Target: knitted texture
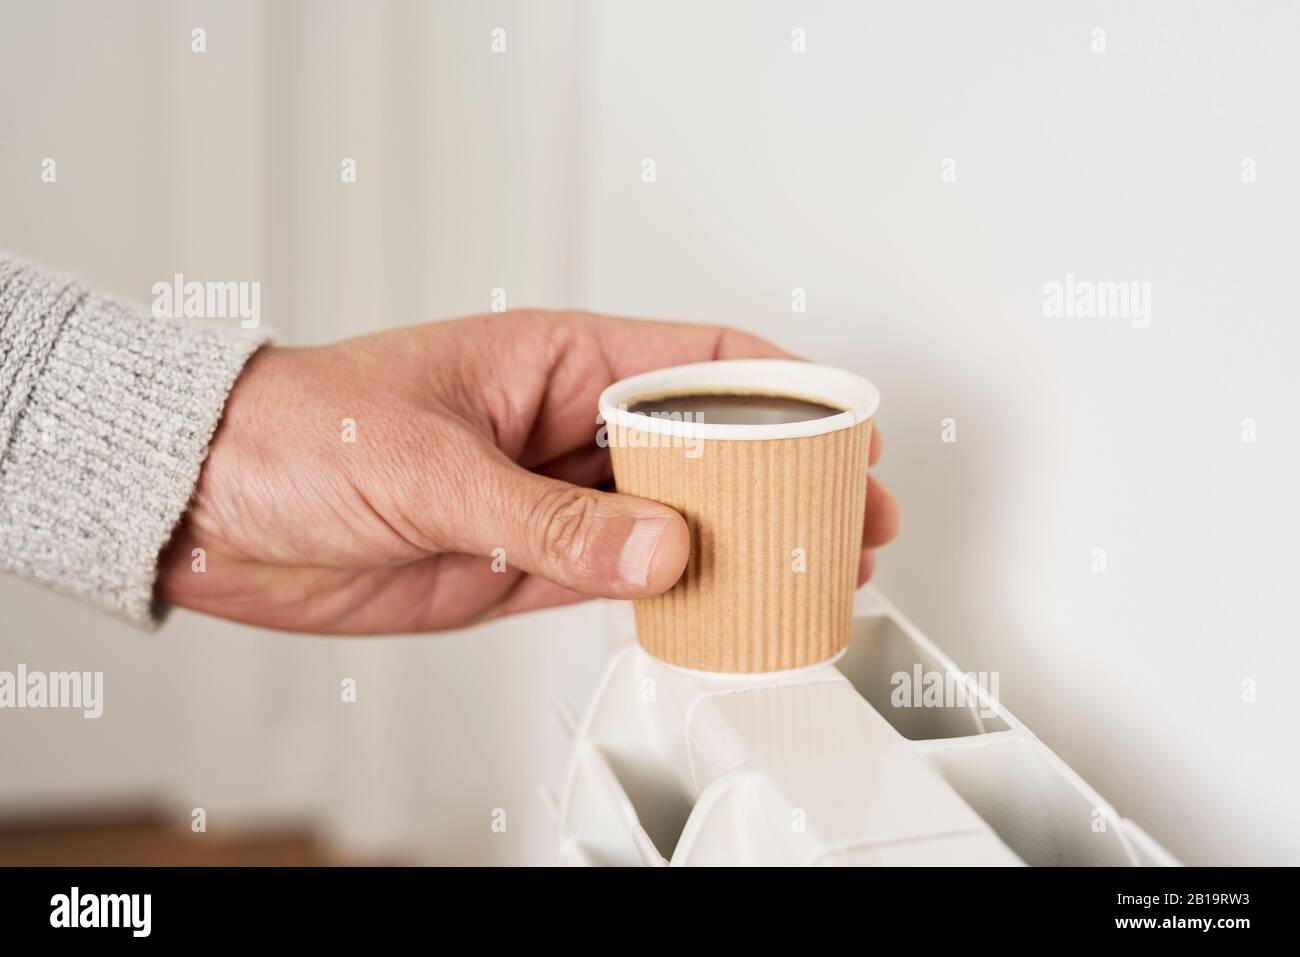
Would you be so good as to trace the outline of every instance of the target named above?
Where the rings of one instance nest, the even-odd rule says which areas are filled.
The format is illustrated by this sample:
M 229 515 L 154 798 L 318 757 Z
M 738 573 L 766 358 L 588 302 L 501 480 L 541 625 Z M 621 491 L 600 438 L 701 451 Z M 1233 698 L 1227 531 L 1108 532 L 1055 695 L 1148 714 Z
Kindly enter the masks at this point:
M 152 599 L 158 558 L 186 509 L 230 389 L 243 366 L 266 337 L 186 320 L 159 320 L 138 306 L 91 294 L 73 280 L 0 253 L 0 569 L 80 598 L 138 625 L 154 627 L 165 610 Z

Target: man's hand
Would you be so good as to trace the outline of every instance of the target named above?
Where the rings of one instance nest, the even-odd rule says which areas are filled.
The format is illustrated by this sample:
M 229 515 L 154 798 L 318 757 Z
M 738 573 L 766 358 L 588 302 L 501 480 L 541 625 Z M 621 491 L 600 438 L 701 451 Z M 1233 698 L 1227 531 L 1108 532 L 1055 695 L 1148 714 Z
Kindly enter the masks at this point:
M 459 627 L 499 615 L 572 602 L 592 595 L 631 599 L 659 593 L 674 585 L 686 565 L 690 539 L 678 512 L 647 500 L 595 490 L 612 479 L 608 450 L 595 445 L 598 394 L 617 379 L 658 367 L 721 358 L 790 357 L 764 340 L 727 328 L 528 311 L 470 318 L 384 332 L 322 348 L 266 348 L 251 360 L 231 393 L 189 513 L 162 558 L 158 599 L 234 620 L 279 629 L 342 634 L 411 632 Z M 892 539 L 898 523 L 898 506 L 882 484 L 870 479 L 859 580 L 865 581 L 874 566 L 872 549 Z M 194 549 L 203 549 L 204 573 L 194 571 Z M 879 433 L 873 429 L 871 462 L 879 456 Z

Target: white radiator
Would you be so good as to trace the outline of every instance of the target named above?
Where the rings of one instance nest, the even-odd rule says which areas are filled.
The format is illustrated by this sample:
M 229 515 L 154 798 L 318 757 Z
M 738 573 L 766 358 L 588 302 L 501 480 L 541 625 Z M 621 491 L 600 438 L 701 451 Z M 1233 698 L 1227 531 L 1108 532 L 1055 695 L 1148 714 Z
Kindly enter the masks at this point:
M 622 643 L 616 646 L 585 714 L 575 726 L 572 753 L 560 802 L 563 862 L 574 865 L 1064 865 L 1171 866 L 1178 862 L 1131 821 L 1124 818 L 997 701 L 990 683 L 966 674 L 872 588 L 858 594 L 853 641 L 838 661 L 813 668 L 764 676 L 711 675 L 677 669 L 649 656 L 636 645 L 627 606 L 613 606 Z M 910 696 L 917 676 L 931 683 L 939 707 Z

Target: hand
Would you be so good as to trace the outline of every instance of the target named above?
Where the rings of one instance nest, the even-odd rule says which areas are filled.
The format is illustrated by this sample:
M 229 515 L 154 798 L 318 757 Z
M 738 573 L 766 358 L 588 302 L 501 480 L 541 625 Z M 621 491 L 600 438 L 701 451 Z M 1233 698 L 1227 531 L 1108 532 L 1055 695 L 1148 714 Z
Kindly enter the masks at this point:
M 720 358 L 790 357 L 762 339 L 720 327 L 616 319 L 584 314 L 528 311 L 484 316 L 389 331 L 320 348 L 266 348 L 253 357 L 230 394 L 191 508 L 160 561 L 159 600 L 259 626 L 322 633 L 400 633 L 459 627 L 500 615 L 601 596 L 630 599 L 660 593 L 673 585 L 685 567 L 690 543 L 685 522 L 676 511 L 646 500 L 594 490 L 612 480 L 609 453 L 595 444 L 597 396 L 608 384 L 632 374 L 669 365 Z M 872 549 L 889 541 L 896 531 L 899 508 L 875 478 L 870 480 L 859 580 L 865 581 L 874 566 Z M 204 573 L 194 571 L 193 549 L 203 549 Z M 873 429 L 871 463 L 880 455 L 879 433 Z M 345 419 L 355 424 L 354 441 L 347 441 Z

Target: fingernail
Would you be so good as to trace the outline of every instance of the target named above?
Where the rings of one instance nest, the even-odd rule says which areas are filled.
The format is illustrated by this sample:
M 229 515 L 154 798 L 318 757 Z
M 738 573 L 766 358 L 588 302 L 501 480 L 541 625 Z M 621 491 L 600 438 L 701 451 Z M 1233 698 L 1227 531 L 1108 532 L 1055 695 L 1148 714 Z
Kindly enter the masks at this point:
M 624 583 L 638 587 L 647 585 L 652 559 L 669 520 L 657 518 L 644 518 L 635 521 L 620 551 L 617 566 L 618 578 Z

